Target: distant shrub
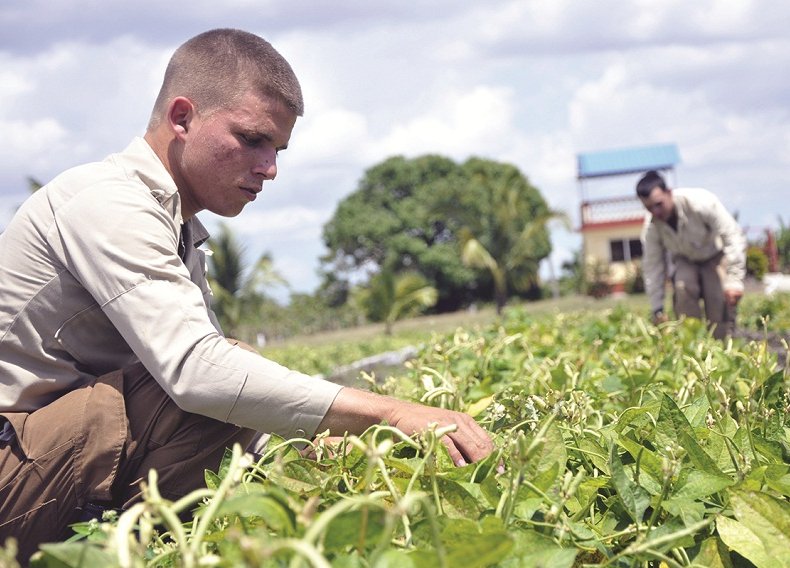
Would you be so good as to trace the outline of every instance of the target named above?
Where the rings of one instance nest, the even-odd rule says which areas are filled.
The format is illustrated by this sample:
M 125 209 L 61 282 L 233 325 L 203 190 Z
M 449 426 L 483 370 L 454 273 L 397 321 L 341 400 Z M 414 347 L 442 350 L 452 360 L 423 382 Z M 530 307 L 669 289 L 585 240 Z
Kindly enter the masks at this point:
M 629 269 L 627 278 L 625 284 L 625 291 L 629 294 L 640 294 L 645 293 L 646 289 L 641 264 L 634 264 L 632 268 Z
M 754 245 L 752 245 L 747 248 L 746 259 L 746 265 L 747 273 L 758 280 L 762 280 L 768 269 L 769 261 L 767 255 L 761 247 Z
M 783 292 L 770 295 L 747 295 L 739 306 L 738 315 L 739 324 L 748 328 L 760 330 L 766 329 L 773 332 L 785 334 L 790 333 L 790 293 Z

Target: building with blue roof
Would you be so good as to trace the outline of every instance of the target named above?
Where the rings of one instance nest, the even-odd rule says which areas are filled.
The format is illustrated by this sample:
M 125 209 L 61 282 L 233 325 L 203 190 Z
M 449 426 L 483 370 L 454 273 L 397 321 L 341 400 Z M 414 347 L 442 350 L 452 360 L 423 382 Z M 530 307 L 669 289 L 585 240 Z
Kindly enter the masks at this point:
M 641 232 L 646 213 L 635 193 L 636 182 L 647 170 L 657 170 L 674 177 L 674 169 L 681 159 L 676 144 L 657 144 L 653 145 L 581 153 L 577 155 L 577 176 L 581 200 L 581 231 L 583 239 L 583 261 L 591 279 L 597 281 L 613 292 L 623 292 L 628 279 L 635 274 L 642 255 Z

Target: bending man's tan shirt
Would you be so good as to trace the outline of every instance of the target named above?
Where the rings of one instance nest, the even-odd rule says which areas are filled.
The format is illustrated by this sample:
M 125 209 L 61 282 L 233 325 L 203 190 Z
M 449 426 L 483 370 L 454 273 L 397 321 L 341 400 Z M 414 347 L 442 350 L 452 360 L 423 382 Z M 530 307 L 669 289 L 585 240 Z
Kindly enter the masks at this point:
M 665 291 L 664 286 L 667 276 L 667 257 L 682 256 L 693 262 L 703 262 L 723 251 L 726 274 L 723 284 L 725 289 L 743 290 L 743 282 L 745 275 L 745 238 L 740 227 L 718 198 L 708 190 L 697 188 L 678 188 L 671 191 L 678 215 L 677 230 L 673 230 L 667 223 L 657 221 L 647 216 L 642 236 L 644 247 L 643 270 L 647 293 L 654 311 L 664 306 Z
M 136 138 L 124 151 L 99 162 L 70 169 L 38 191 L 24 203 L 0 237 L 0 412 L 30 412 L 103 374 L 140 361 L 182 409 L 263 432 L 273 432 L 286 437 L 312 436 L 341 387 L 291 370 L 226 342 L 210 306 L 210 292 L 206 280 L 204 252 L 197 248 L 209 236 L 196 217 L 182 223 L 179 198 L 175 184 L 159 159 L 142 138 Z

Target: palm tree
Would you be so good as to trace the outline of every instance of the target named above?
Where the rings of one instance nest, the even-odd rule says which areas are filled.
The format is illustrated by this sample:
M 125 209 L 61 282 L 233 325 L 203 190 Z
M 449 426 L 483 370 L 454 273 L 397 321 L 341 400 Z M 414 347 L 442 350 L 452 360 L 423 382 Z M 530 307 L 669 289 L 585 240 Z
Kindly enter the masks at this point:
M 266 297 L 265 290 L 277 285 L 287 286 L 287 281 L 274 269 L 273 260 L 269 253 L 263 253 L 248 271 L 245 265 L 243 248 L 230 228 L 223 223 L 217 236 L 208 240 L 211 253 L 209 257 L 209 281 L 214 297 L 213 308 L 225 333 L 229 336 L 237 337 L 242 323 L 252 315 L 257 314 Z
M 384 321 L 386 335 L 391 335 L 393 326 L 396 321 L 408 315 L 414 315 L 435 304 L 438 298 L 438 291 L 421 275 L 415 272 L 408 272 L 396 274 L 390 269 L 385 268 L 371 278 L 368 287 L 356 289 L 353 295 L 353 301 L 363 309 L 371 321 Z
M 498 260 L 466 227 L 461 231 L 460 238 L 462 249 L 461 257 L 464 264 L 471 267 L 486 269 L 490 272 L 493 280 L 497 314 L 501 314 L 508 298 L 508 279 L 514 280 L 517 289 L 525 289 L 536 282 L 537 276 L 537 269 L 540 259 L 535 257 L 532 245 L 539 230 L 543 230 L 550 221 L 557 219 L 568 225 L 570 223 L 566 214 L 562 212 L 549 210 L 548 212 L 529 222 L 516 238 L 511 248 L 504 250 Z
M 462 260 L 465 265 L 489 271 L 493 280 L 497 314 L 501 312 L 508 299 L 508 289 L 525 290 L 537 282 L 540 261 L 548 255 L 551 249 L 547 228 L 549 222 L 559 220 L 567 226 L 571 223 L 565 213 L 548 208 L 540 194 L 514 166 L 477 159 L 473 159 L 464 164 L 470 171 L 472 194 L 481 204 L 475 209 L 484 211 L 482 215 L 467 218 L 466 225 L 458 231 Z

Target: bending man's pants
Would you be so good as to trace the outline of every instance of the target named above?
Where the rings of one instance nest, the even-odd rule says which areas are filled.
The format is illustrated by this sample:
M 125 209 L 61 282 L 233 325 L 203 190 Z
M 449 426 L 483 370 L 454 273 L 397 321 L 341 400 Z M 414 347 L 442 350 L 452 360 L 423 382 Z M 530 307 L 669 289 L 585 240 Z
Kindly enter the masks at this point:
M 694 262 L 682 256 L 674 256 L 673 261 L 675 266 L 673 277 L 674 297 L 673 301 L 675 314 L 703 319 L 700 301 L 704 302 L 705 318 L 712 329 L 714 337 L 718 339 L 723 339 L 732 333 L 734 329 L 736 310 L 735 306 L 728 306 L 725 300 L 723 287 L 724 277 L 724 263 L 723 254 L 719 253 L 710 259 L 702 262 Z
M 70 392 L 33 413 L 0 413 L 0 425 L 7 420 L 17 435 L 8 442 L 0 442 L 0 545 L 11 535 L 19 542 L 19 560 L 24 564 L 40 543 L 58 541 L 70 536 L 68 525 L 84 518 L 93 505 L 109 508 L 126 508 L 140 498 L 139 482 L 146 479 L 150 469 L 157 469 L 159 489 L 164 498 L 175 500 L 204 485 L 204 469 L 216 470 L 226 449 L 238 441 L 244 448 L 255 435 L 253 431 L 180 410 L 148 372 L 140 364 L 99 377 L 95 383 Z

